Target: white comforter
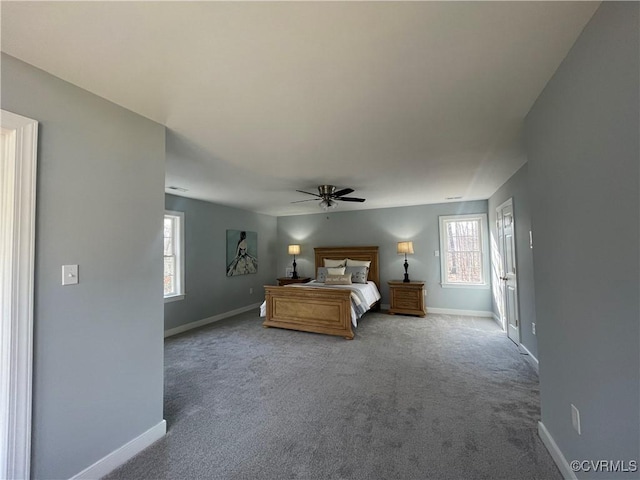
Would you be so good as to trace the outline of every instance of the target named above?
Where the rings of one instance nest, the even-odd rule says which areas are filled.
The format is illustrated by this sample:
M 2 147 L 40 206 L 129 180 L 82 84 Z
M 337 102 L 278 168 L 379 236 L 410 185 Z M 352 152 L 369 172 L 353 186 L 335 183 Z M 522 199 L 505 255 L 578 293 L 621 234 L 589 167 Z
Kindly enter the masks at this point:
M 353 326 L 357 328 L 357 320 L 363 315 L 357 311 L 367 311 L 372 304 L 381 299 L 380 293 L 375 283 L 370 281 L 365 284 L 335 285 L 328 285 L 314 280 L 304 284 L 291 284 L 286 287 L 305 287 L 328 288 L 338 288 L 351 290 L 351 317 Z M 260 317 L 266 317 L 266 301 L 260 305 Z

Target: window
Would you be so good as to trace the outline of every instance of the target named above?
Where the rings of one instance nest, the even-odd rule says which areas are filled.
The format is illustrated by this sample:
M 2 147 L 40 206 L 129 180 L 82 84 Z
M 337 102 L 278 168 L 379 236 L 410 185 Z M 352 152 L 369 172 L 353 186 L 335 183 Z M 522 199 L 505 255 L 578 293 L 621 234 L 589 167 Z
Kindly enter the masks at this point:
M 164 295 L 165 301 L 172 301 L 184 299 L 184 214 L 180 212 L 166 211 L 164 218 Z
M 439 217 L 441 260 L 441 281 L 443 287 L 464 287 L 475 286 L 488 287 L 488 247 L 486 231 L 486 225 L 487 221 L 486 214 L 443 216 Z

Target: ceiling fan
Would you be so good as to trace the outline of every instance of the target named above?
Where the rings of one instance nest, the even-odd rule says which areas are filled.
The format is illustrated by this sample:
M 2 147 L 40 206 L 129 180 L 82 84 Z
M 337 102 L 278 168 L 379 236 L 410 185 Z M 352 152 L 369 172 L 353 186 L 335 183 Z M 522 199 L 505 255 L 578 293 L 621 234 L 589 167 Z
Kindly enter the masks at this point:
M 336 200 L 340 201 L 355 202 L 365 202 L 364 198 L 348 197 L 343 196 L 354 192 L 354 190 L 350 188 L 346 188 L 336 191 L 336 187 L 332 185 L 320 185 L 318 188 L 318 194 L 313 193 L 300 190 L 295 190 L 298 192 L 312 195 L 317 198 L 302 200 L 291 202 L 292 203 L 298 203 L 315 200 L 318 198 L 321 199 L 319 205 L 323 210 L 334 209 L 337 205 Z

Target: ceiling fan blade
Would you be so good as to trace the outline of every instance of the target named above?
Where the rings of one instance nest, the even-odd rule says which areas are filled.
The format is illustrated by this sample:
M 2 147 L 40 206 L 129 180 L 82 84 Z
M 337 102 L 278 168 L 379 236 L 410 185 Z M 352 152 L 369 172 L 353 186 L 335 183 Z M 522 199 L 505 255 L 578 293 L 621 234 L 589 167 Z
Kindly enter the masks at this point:
M 315 198 L 311 199 L 308 199 L 296 201 L 290 202 L 291 203 L 298 203 L 312 201 L 319 201 Z
M 337 197 L 339 198 L 335 198 L 335 200 L 351 202 L 363 202 L 366 200 L 362 198 L 350 197 Z
M 333 197 L 337 197 L 341 196 L 354 192 L 354 190 L 350 188 L 347 188 L 343 189 L 333 193 L 332 196 Z
M 310 195 L 312 195 L 319 198 L 323 198 L 320 195 L 313 193 L 300 190 L 296 190 L 297 192 L 304 193 Z

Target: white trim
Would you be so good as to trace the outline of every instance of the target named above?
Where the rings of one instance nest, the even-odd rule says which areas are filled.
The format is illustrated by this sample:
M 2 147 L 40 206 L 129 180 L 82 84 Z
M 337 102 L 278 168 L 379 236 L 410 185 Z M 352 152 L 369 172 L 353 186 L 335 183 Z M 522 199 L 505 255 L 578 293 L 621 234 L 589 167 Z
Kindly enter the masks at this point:
M 520 347 L 527 355 L 527 359 L 529 362 L 533 367 L 538 374 L 539 372 L 539 362 L 537 358 L 521 343 L 520 342 Z
M 0 410 L 0 478 L 30 478 L 33 338 L 33 317 L 36 189 L 38 122 L 1 109 L 1 134 L 7 138 L 6 151 L 0 157 L 0 169 L 3 173 L 0 182 L 0 223 L 3 227 L 0 233 L 0 325 L 2 344 L 0 350 Z
M 183 300 L 185 297 L 185 295 L 181 294 L 176 294 L 178 295 L 166 296 L 164 298 L 164 303 L 169 303 L 171 302 Z
M 450 315 L 469 316 L 473 316 L 486 318 L 490 318 L 496 316 L 492 313 L 494 312 L 484 311 L 466 310 L 454 309 L 438 308 L 426 306 L 427 314 L 443 314 Z M 387 310 L 390 308 L 390 304 L 381 304 L 380 306 L 381 310 Z
M 487 290 L 491 288 L 491 284 L 464 284 L 444 283 L 440 282 L 439 284 L 442 288 L 465 289 L 485 289 Z
M 427 306 L 427 313 L 440 314 L 456 315 L 463 316 L 472 316 L 489 318 L 493 318 L 493 312 L 487 311 L 463 310 L 455 309 L 439 308 L 435 308 Z
M 499 316 L 494 312 L 492 312 L 492 315 L 493 319 L 503 332 L 504 330 L 504 326 Z
M 503 203 L 496 207 L 496 212 L 506 207 L 507 206 L 511 206 L 513 209 L 513 197 L 510 197 L 510 198 L 503 202 Z
M 540 420 L 538 423 L 538 434 L 560 471 L 565 480 L 577 480 L 577 476 L 572 470 L 569 464 L 563 454 L 546 428 Z
M 262 302 L 243 307 L 227 312 L 196 321 L 167 330 L 165 330 L 164 335 L 165 338 L 197 328 L 216 322 L 220 320 L 253 310 L 260 307 L 261 303 Z
M 70 480 L 98 479 L 108 474 L 163 437 L 166 433 L 166 421 L 163 420 L 132 440 L 112 452 L 77 474 Z

